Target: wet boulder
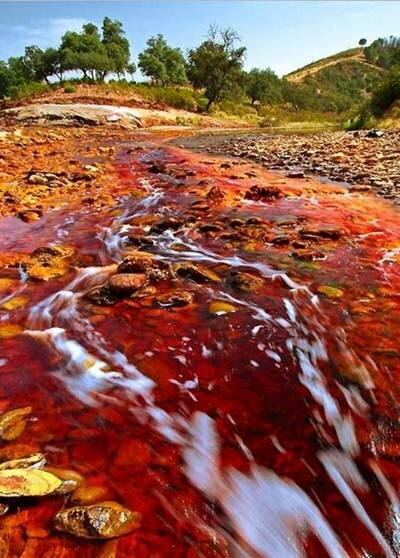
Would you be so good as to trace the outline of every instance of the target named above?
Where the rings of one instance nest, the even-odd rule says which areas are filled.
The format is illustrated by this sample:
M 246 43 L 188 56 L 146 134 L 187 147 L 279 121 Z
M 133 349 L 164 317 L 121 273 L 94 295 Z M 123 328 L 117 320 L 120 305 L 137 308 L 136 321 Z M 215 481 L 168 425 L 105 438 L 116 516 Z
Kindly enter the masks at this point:
M 17 497 L 23 497 L 44 496 L 55 492 L 61 486 L 62 482 L 58 477 L 48 472 L 38 469 L 7 469 L 0 472 L 0 498 Z
M 189 263 L 179 263 L 174 266 L 174 272 L 179 276 L 193 281 L 197 283 L 205 283 L 216 282 L 220 281 L 220 277 L 212 271 L 200 265 Z
M 43 215 L 43 211 L 36 209 L 27 209 L 21 211 L 17 213 L 18 218 L 27 223 L 30 223 L 38 221 Z
M 278 187 L 272 186 L 261 186 L 255 185 L 245 192 L 245 199 L 256 201 L 260 201 L 275 200 L 283 197 L 283 193 Z
M 365 135 L 365 137 L 370 138 L 379 138 L 384 136 L 385 135 L 383 131 L 376 129 L 371 129 L 373 130 L 369 130 Z
M 156 297 L 155 301 L 158 306 L 166 308 L 171 307 L 181 307 L 189 305 L 193 302 L 194 297 L 194 293 L 184 290 L 175 290 L 166 293 L 157 297 Z
M 306 249 L 299 249 L 295 250 L 292 252 L 292 256 L 298 260 L 309 261 L 324 259 L 325 259 L 325 255 L 322 251 L 310 249 L 304 248 Z
M 61 481 L 61 485 L 52 493 L 55 495 L 64 495 L 72 492 L 82 485 L 85 481 L 84 477 L 75 471 L 67 469 L 63 469 L 52 467 L 47 467 L 43 469 L 43 470 L 57 477 Z
M 164 232 L 168 230 L 177 230 L 183 226 L 184 222 L 180 219 L 174 218 L 175 217 L 170 217 L 161 220 L 154 224 L 150 229 L 150 233 L 155 234 L 159 234 Z
M 226 278 L 226 282 L 231 288 L 247 292 L 254 291 L 259 289 L 263 286 L 264 282 L 262 278 L 246 272 L 234 271 L 230 271 Z
M 111 276 L 108 282 L 108 287 L 113 291 L 120 294 L 129 294 L 134 292 L 138 290 L 142 287 L 148 282 L 148 278 L 145 274 L 141 273 L 118 273 L 112 276 Z
M 169 278 L 170 272 L 169 264 L 165 261 L 156 259 L 153 255 L 145 252 L 135 251 L 137 252 L 130 252 L 120 263 L 118 267 L 118 273 L 135 273 L 144 274 L 151 280 L 164 280 Z
M 46 281 L 65 274 L 69 268 L 71 259 L 75 252 L 75 251 L 72 247 L 57 245 L 55 246 L 47 246 L 41 247 L 33 251 L 26 265 L 26 270 L 30 279 L 38 281 L 42 280 Z
M 78 505 L 90 505 L 99 502 L 104 501 L 109 498 L 110 492 L 108 488 L 103 486 L 94 486 L 84 485 L 79 487 L 75 490 L 71 496 L 71 500 L 73 504 Z
M 239 218 L 234 218 L 229 221 L 229 226 L 233 228 L 238 228 L 242 227 L 246 224 L 244 220 Z
M 221 225 L 209 223 L 207 223 L 199 226 L 197 230 L 202 233 L 205 234 L 210 235 L 210 234 L 219 232 L 223 231 L 223 227 Z
M 77 506 L 62 510 L 54 517 L 54 525 L 57 530 L 71 534 L 82 538 L 91 539 L 105 539 L 117 537 L 127 534 L 138 528 L 141 521 L 141 515 L 126 508 L 116 502 L 110 501 L 87 506 Z
M 299 234 L 300 238 L 307 240 L 314 240 L 319 238 L 324 239 L 337 240 L 343 235 L 343 231 L 337 227 L 327 225 L 315 226 L 311 226 L 304 227 L 299 230 Z
M 231 304 L 225 301 L 223 301 L 217 300 L 210 303 L 208 309 L 209 313 L 215 315 L 219 316 L 228 313 L 237 312 L 238 308 Z
M 210 210 L 210 205 L 204 200 L 197 200 L 191 204 L 191 209 L 192 211 L 207 212 Z
M 301 179 L 305 178 L 305 174 L 304 171 L 300 170 L 294 170 L 292 171 L 288 171 L 290 172 L 286 175 L 290 178 L 294 178 Z
M 111 287 L 104 286 L 100 287 L 96 287 L 85 294 L 86 299 L 93 304 L 100 306 L 111 306 L 117 303 L 120 299 L 120 295 L 110 288 Z
M 37 185 L 45 185 L 48 183 L 48 179 L 41 173 L 33 173 L 28 177 L 27 181 L 32 184 Z
M 166 167 L 163 163 L 156 161 L 151 161 L 149 165 L 147 170 L 152 173 L 157 174 L 165 174 L 167 171 Z
M 2 414 L 0 417 L 0 438 L 4 440 L 9 441 L 16 439 L 24 430 L 26 425 L 25 417 L 32 412 L 32 407 L 26 407 L 14 409 Z
M 224 194 L 222 190 L 217 186 L 212 186 L 206 195 L 206 198 L 211 201 L 216 202 L 222 201 L 224 198 Z
M 25 469 L 36 468 L 40 469 L 44 466 L 46 461 L 44 455 L 40 453 L 35 453 L 24 457 L 8 460 L 0 463 L 0 471 L 10 469 Z

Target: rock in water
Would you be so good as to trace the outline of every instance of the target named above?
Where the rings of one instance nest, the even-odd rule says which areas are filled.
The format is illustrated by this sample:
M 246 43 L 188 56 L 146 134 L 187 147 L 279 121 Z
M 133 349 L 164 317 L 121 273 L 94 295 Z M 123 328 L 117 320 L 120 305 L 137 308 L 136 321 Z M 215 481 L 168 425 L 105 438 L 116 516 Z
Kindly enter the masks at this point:
M 43 467 L 46 461 L 44 455 L 40 453 L 36 453 L 30 455 L 26 457 L 19 458 L 6 461 L 0 463 L 0 471 L 4 470 L 13 469 L 29 469 L 34 468 L 39 469 Z
M 254 291 L 262 287 L 264 283 L 263 279 L 246 272 L 230 271 L 227 277 L 227 284 L 231 287 L 243 291 Z
M 156 300 L 156 304 L 161 307 L 173 307 L 175 306 L 180 307 L 188 305 L 192 303 L 194 298 L 194 294 L 189 291 L 181 291 L 177 290 L 175 291 L 171 291 L 157 297 Z
M 169 264 L 161 260 L 157 260 L 153 255 L 145 252 L 134 251 L 126 255 L 118 267 L 118 274 L 144 274 L 151 280 L 159 280 L 168 279 L 170 274 Z
M 74 491 L 82 485 L 85 481 L 84 477 L 75 471 L 67 469 L 62 469 L 50 467 L 46 467 L 44 470 L 52 474 L 61 480 L 61 486 L 54 491 L 54 495 L 62 495 L 70 493 Z
M 202 266 L 189 263 L 179 263 L 174 266 L 174 270 L 176 274 L 180 276 L 191 280 L 197 283 L 203 283 L 216 282 L 220 281 L 220 277 L 212 271 Z
M 93 304 L 101 306 L 111 306 L 117 303 L 121 298 L 120 296 L 109 288 L 105 286 L 101 287 L 96 287 L 92 289 L 86 293 L 85 298 Z
M 116 292 L 121 294 L 125 293 L 127 294 L 135 292 L 146 284 L 148 280 L 147 276 L 145 274 L 137 273 L 118 273 L 110 278 L 108 284 L 111 289 Z
M 237 311 L 237 307 L 231 304 L 224 301 L 215 301 L 210 303 L 208 310 L 210 314 L 221 315 L 228 313 Z
M 97 538 L 104 539 L 116 537 L 127 534 L 140 526 L 141 515 L 126 508 L 116 502 L 111 501 L 109 502 L 104 502 L 89 506 L 77 506 L 60 511 L 54 518 L 54 523 L 57 530 L 65 532 L 84 538 L 93 539 Z
M 85 505 L 94 504 L 103 501 L 108 498 L 110 493 L 108 488 L 103 486 L 93 486 L 83 485 L 76 489 L 71 496 L 71 500 L 73 504 L 78 505 Z
M 32 407 L 25 407 L 12 410 L 5 413 L 0 416 L 0 438 L 4 440 L 10 441 L 15 439 L 22 433 L 24 429 L 26 424 L 23 418 L 28 415 L 32 412 Z
M 35 469 L 9 469 L 0 472 L 0 497 L 21 497 L 44 496 L 52 493 L 61 486 L 62 481 L 51 473 Z

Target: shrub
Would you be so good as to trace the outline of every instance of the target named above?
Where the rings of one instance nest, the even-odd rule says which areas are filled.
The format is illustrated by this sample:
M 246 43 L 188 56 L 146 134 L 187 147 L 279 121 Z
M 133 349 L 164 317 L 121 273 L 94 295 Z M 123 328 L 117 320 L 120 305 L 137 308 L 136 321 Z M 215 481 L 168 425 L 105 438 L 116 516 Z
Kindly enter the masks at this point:
M 391 72 L 387 78 L 375 91 L 371 100 L 371 108 L 373 115 L 380 116 L 398 99 L 400 99 L 400 69 L 398 68 Z
M 343 127 L 347 130 L 358 130 L 373 127 L 375 123 L 372 115 L 370 111 L 369 105 L 364 105 L 359 112 L 351 116 L 348 120 L 344 122 Z
M 193 112 L 197 110 L 197 99 L 200 99 L 200 95 L 195 91 L 189 88 L 177 87 L 160 87 L 149 84 L 139 84 L 135 86 L 131 86 L 132 89 L 144 97 L 153 101 L 165 104 L 177 109 L 181 109 Z
M 225 100 L 218 104 L 218 109 L 229 115 L 239 116 L 241 117 L 249 115 L 256 115 L 258 114 L 256 109 L 250 106 L 236 101 L 230 100 Z
M 64 93 L 75 93 L 77 90 L 75 86 L 71 84 L 67 84 L 64 88 Z
M 16 100 L 25 98 L 30 97 L 34 97 L 39 95 L 49 90 L 51 86 L 38 82 L 34 82 L 26 83 L 24 82 L 18 85 L 10 87 L 9 91 L 9 95 L 12 99 Z

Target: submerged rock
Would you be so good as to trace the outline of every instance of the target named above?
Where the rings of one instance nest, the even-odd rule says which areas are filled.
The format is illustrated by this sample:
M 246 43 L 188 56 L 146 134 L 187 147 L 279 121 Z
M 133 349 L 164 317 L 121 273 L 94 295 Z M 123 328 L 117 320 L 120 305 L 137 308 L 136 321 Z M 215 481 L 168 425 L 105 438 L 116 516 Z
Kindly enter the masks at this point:
M 69 533 L 76 536 L 89 539 L 104 539 L 122 536 L 129 533 L 140 526 L 141 519 L 141 515 L 126 508 L 116 502 L 111 501 L 96 504 L 89 506 L 77 506 L 60 511 L 54 518 L 54 525 L 57 530 Z
M 26 457 L 15 459 L 8 460 L 0 463 L 0 471 L 10 469 L 25 469 L 36 468 L 40 469 L 44 466 L 46 461 L 44 455 L 40 453 L 36 453 Z
M 47 467 L 43 470 L 52 474 L 61 480 L 61 485 L 52 493 L 55 495 L 62 495 L 67 494 L 72 492 L 82 485 L 85 481 L 84 477 L 75 471 L 67 469 L 62 469 L 50 467 Z
M 26 270 L 30 279 L 37 280 L 49 280 L 62 275 L 69 269 L 69 260 L 74 255 L 75 251 L 73 248 L 66 246 L 47 246 L 36 249 L 31 255 L 30 259 L 26 265 Z
M 174 270 L 177 275 L 191 280 L 197 283 L 201 283 L 216 282 L 220 281 L 220 277 L 212 271 L 202 266 L 189 263 L 179 263 L 174 266 Z
M 157 297 L 156 302 L 157 305 L 163 307 L 172 307 L 177 306 L 179 307 L 188 305 L 192 303 L 194 298 L 194 293 L 187 291 L 182 290 L 182 291 L 177 290 L 175 291 L 171 291 Z
M 24 407 L 9 411 L 5 413 L 0 416 L 0 437 L 4 440 L 10 441 L 15 439 L 22 433 L 25 428 L 26 424 L 24 418 L 32 412 L 32 407 Z
M 97 287 L 93 289 L 86 293 L 85 298 L 94 304 L 101 306 L 112 306 L 120 300 L 120 296 L 116 294 L 117 293 L 106 286 L 101 287 Z
M 281 198 L 283 195 L 282 191 L 278 187 L 272 186 L 263 186 L 253 185 L 245 194 L 245 199 L 256 201 L 262 200 L 266 200 L 270 199 L 273 200 Z
M 217 186 L 214 186 L 207 192 L 206 197 L 207 199 L 215 202 L 220 201 L 224 198 L 224 194 L 222 190 Z
M 261 278 L 246 272 L 234 271 L 230 271 L 226 279 L 227 284 L 232 288 L 244 291 L 254 291 L 262 287 L 264 283 L 263 279 Z
M 0 472 L 0 497 L 21 497 L 44 496 L 53 493 L 62 485 L 62 481 L 54 475 L 48 472 L 38 469 L 8 469 Z
M 324 225 L 318 226 L 311 226 L 305 227 L 299 230 L 299 234 L 300 238 L 308 240 L 312 240 L 319 237 L 325 239 L 337 240 L 343 235 L 342 230 L 336 227 L 332 226 Z
M 0 325 L 0 339 L 10 339 L 17 336 L 21 333 L 22 333 L 23 329 L 20 325 L 16 324 L 4 324 Z
M 129 273 L 127 274 L 136 273 L 144 274 L 151 280 L 164 280 L 169 278 L 170 272 L 169 264 L 165 261 L 156 259 L 153 255 L 146 252 L 136 251 L 138 252 L 130 252 L 121 262 L 118 267 L 118 273 Z
M 297 259 L 305 261 L 311 261 L 319 259 L 324 259 L 326 255 L 322 252 L 318 250 L 308 249 L 299 249 L 292 252 L 292 256 L 296 258 Z
M 209 304 L 208 310 L 210 314 L 221 315 L 228 313 L 235 312 L 237 311 L 237 307 L 227 302 L 223 301 L 215 301 Z
M 127 294 L 132 293 L 138 290 L 142 287 L 147 283 L 148 279 L 146 275 L 141 273 L 118 273 L 109 278 L 108 284 L 109 288 L 117 293 L 123 294 Z
M 75 490 L 71 496 L 71 500 L 74 504 L 79 505 L 88 505 L 103 501 L 109 496 L 109 491 L 106 487 L 100 486 L 92 486 L 84 485 L 79 487 Z
M 181 219 L 179 219 L 172 217 L 170 218 L 166 218 L 161 220 L 157 223 L 152 226 L 149 233 L 157 234 L 165 232 L 167 230 L 177 230 L 185 224 Z
M 220 225 L 209 223 L 208 224 L 204 224 L 199 226 L 197 230 L 202 233 L 207 234 L 211 233 L 215 233 L 223 231 L 223 227 Z
M 30 223 L 38 221 L 43 215 L 43 213 L 41 210 L 33 209 L 26 209 L 28 210 L 23 210 L 17 213 L 18 218 L 27 223 Z
M 322 285 L 317 288 L 318 292 L 324 295 L 328 298 L 334 299 L 343 296 L 344 292 L 342 289 L 338 288 L 328 285 Z

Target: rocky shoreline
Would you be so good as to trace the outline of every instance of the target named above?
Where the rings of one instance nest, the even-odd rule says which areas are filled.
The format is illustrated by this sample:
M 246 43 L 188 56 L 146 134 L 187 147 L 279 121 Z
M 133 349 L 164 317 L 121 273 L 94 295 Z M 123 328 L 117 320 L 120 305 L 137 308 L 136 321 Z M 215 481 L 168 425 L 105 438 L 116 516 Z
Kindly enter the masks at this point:
M 289 177 L 302 178 L 307 172 L 337 181 L 348 183 L 353 190 L 365 190 L 372 189 L 386 198 L 392 199 L 396 203 L 400 203 L 400 130 L 390 130 L 384 132 L 364 131 L 346 132 L 342 131 L 324 132 L 316 134 L 292 135 L 252 134 L 203 134 L 177 140 L 176 143 L 195 150 L 211 153 L 216 153 L 250 159 L 270 169 L 287 171 Z

